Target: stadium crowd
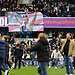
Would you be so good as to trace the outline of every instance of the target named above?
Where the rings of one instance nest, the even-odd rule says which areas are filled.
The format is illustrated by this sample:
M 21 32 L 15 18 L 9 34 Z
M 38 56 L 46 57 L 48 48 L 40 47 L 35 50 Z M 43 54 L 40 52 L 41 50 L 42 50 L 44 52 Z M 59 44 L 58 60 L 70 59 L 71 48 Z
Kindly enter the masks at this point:
M 31 39 L 25 38 L 24 40 L 20 41 L 20 39 L 16 38 L 13 36 L 10 37 L 9 35 L 7 36 L 3 36 L 5 35 L 0 34 L 0 75 L 2 75 L 1 72 L 2 69 L 5 73 L 5 75 L 9 74 L 8 73 L 8 68 L 12 69 L 16 69 L 18 64 L 18 68 L 21 68 L 22 64 L 25 67 L 31 65 L 38 67 L 39 67 L 38 59 L 36 58 L 38 58 L 37 54 L 36 49 L 33 50 L 32 48 L 36 45 L 37 41 L 38 40 L 33 38 Z M 0 0 L 0 16 L 6 16 L 4 15 L 8 12 L 21 11 L 28 13 L 31 13 L 36 11 L 41 12 L 42 12 L 44 17 L 75 17 L 75 5 L 72 3 L 75 3 L 75 2 L 71 2 L 75 0 L 33 0 L 32 4 L 31 5 L 21 4 L 20 5 L 17 1 L 19 0 Z M 61 53 L 61 50 L 64 39 L 60 38 L 63 36 L 61 34 L 55 35 L 57 34 L 53 35 L 51 39 L 48 39 L 48 44 L 46 40 L 46 44 L 44 42 L 45 46 L 47 44 L 49 47 L 48 46 L 49 51 L 47 51 L 49 54 L 50 55 L 45 58 L 49 57 L 49 61 L 48 64 L 49 68 L 54 67 L 55 67 L 56 70 L 59 67 L 63 68 L 64 66 L 65 59 L 69 60 L 68 57 L 64 58 L 65 55 L 68 56 L 68 52 L 64 52 L 65 54 L 64 55 L 62 51 Z M 71 57 L 71 62 L 68 63 L 66 62 L 67 65 L 66 66 L 69 71 L 70 69 L 71 74 L 69 73 L 71 75 L 72 75 L 72 68 L 70 68 L 69 70 L 69 65 L 70 63 L 71 64 L 70 66 L 72 67 L 72 62 L 73 63 L 73 69 L 75 69 L 75 56 L 73 53 L 74 57 L 74 59 L 72 58 Z M 68 51 L 69 41 L 70 43 L 69 39 L 66 43 L 66 45 L 64 47 L 64 51 L 67 49 Z M 72 40 L 73 38 L 74 41 L 74 42 L 71 43 L 74 43 L 75 42 L 75 41 L 72 34 L 70 34 Z M 70 57 L 73 55 L 69 55 Z M 71 45 L 75 45 L 75 44 L 73 44 Z M 40 72 L 40 70 L 37 71 Z M 9 64 L 9 68 L 8 66 Z
M 18 11 L 31 12 L 35 12 L 36 10 L 42 12 L 44 16 L 53 17 L 74 17 L 75 16 L 74 12 L 75 14 L 75 9 L 74 11 L 75 7 L 74 3 L 75 3 L 73 0 L 33 0 L 32 4 L 31 5 L 21 4 L 18 3 L 18 0 L 3 0 L 1 1 L 0 2 L 0 12 L 14 11 Z M 3 15 L 2 12 L 1 15 Z

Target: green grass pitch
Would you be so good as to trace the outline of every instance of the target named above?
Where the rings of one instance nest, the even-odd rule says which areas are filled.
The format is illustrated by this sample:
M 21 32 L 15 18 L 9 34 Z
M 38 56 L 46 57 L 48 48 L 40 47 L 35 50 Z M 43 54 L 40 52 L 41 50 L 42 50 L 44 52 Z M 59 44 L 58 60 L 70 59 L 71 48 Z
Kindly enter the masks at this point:
M 23 67 L 20 69 L 10 70 L 9 75 L 39 75 L 37 71 L 37 68 L 32 66 L 28 66 L 30 67 Z M 60 69 L 62 68 L 55 69 L 54 67 L 52 68 L 48 69 L 50 68 L 47 69 L 48 73 L 48 75 L 65 75 L 66 73 L 65 68 Z M 4 75 L 4 74 L 3 73 L 3 75 Z

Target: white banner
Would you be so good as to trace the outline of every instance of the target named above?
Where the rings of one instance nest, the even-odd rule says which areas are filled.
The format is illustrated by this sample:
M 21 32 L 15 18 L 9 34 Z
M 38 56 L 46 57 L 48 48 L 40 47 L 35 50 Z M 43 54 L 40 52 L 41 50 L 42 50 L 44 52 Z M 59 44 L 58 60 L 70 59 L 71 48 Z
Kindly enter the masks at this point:
M 34 13 L 36 12 L 29 14 L 24 13 L 26 12 L 8 12 L 8 25 L 22 25 L 22 26 L 26 24 L 30 24 L 35 25 L 36 24 L 41 25 L 39 24 L 44 24 L 43 21 L 43 14 L 40 12 Z
M 7 25 L 7 17 L 0 17 L 0 27 L 6 27 Z
M 45 24 L 43 23 L 43 16 L 41 12 L 35 12 L 30 14 L 26 14 L 25 12 L 8 12 L 8 25 L 13 26 L 13 25 L 19 25 L 21 29 L 24 26 L 25 28 L 24 29 L 25 31 L 38 31 L 39 30 L 39 31 L 43 31 L 43 24 Z M 42 28 L 39 30 L 39 28 Z M 42 25 L 40 26 L 40 25 Z M 37 29 L 38 29 L 38 30 Z

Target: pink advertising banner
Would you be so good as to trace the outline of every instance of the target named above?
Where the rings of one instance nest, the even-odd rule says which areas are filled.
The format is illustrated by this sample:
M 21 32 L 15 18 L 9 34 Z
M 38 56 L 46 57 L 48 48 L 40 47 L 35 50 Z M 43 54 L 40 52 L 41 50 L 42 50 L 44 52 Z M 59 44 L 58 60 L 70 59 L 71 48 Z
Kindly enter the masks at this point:
M 46 28 L 75 28 L 75 17 L 45 17 L 43 19 L 45 29 Z

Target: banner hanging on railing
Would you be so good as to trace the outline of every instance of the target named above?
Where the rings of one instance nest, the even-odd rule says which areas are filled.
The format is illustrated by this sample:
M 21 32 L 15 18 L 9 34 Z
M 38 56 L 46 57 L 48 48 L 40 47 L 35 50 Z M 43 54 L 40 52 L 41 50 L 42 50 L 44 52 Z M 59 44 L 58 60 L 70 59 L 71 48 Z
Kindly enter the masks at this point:
M 7 15 L 2 17 L 1 15 L 0 20 L 0 27 L 8 27 L 9 28 L 9 32 L 21 31 L 44 31 L 44 28 L 75 28 L 75 17 L 43 17 L 42 13 L 40 12 L 35 12 L 30 14 L 23 12 L 7 12 Z M 23 27 L 23 30 L 22 29 Z
M 43 18 L 44 22 L 44 27 L 47 28 L 75 28 L 75 17 L 45 17 Z
M 43 23 L 44 25 L 43 20 L 43 16 L 41 12 L 36 12 L 29 14 L 24 13 L 26 12 L 9 12 L 7 13 L 8 21 L 8 25 L 10 26 L 15 25 L 19 25 L 21 29 L 23 26 L 24 28 L 23 32 L 24 31 L 36 31 L 34 30 L 38 31 L 39 29 L 37 28 L 41 27 L 41 30 L 40 31 L 44 30 L 44 28 Z M 33 29 L 35 28 L 35 25 L 37 29 Z M 40 25 L 41 25 L 41 26 L 40 27 Z M 14 26 L 14 28 L 15 28 L 15 27 Z
M 13 24 L 18 25 L 22 25 L 22 26 L 26 24 L 30 24 L 35 25 L 36 24 L 41 25 L 39 24 L 44 24 L 43 21 L 43 16 L 41 12 L 36 12 L 29 14 L 24 13 L 26 12 L 9 12 L 7 13 L 8 21 L 8 25 L 15 25 Z

